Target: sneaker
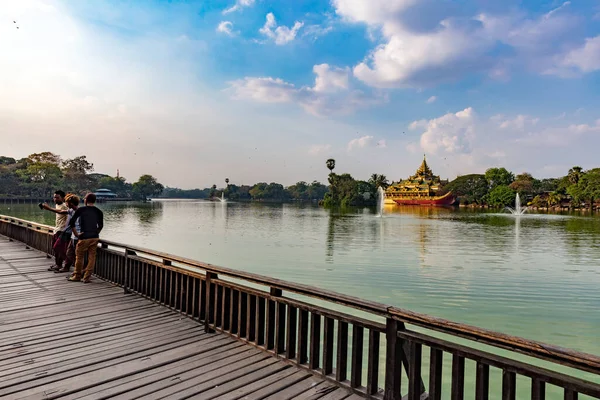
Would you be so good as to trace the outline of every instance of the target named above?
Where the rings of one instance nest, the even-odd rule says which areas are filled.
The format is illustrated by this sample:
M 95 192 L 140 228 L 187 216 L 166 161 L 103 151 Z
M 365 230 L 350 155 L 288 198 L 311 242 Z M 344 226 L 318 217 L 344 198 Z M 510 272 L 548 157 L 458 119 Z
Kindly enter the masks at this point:
M 81 280 L 81 278 L 78 278 L 73 275 L 70 276 L 66 278 L 68 281 L 75 282 L 80 282 Z

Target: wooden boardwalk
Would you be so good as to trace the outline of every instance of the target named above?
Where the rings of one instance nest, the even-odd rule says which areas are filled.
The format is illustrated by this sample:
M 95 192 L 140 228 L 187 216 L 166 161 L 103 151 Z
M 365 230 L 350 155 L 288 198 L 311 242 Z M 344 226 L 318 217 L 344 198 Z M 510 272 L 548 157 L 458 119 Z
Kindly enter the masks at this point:
M 89 284 L 67 282 L 64 275 L 46 271 L 52 262 L 45 254 L 0 236 L 0 398 L 15 399 L 185 399 L 316 399 L 329 400 L 362 398 L 307 371 L 223 334 L 205 333 L 201 324 L 167 308 L 136 295 L 123 295 L 123 289 L 98 279 Z

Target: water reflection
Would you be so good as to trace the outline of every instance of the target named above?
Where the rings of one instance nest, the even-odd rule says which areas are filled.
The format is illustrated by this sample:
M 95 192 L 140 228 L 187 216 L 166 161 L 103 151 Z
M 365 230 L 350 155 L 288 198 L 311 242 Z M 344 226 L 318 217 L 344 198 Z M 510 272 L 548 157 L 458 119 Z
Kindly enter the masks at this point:
M 139 204 L 134 207 L 130 207 L 131 210 L 133 210 L 140 222 L 145 225 L 150 225 L 156 222 L 158 218 L 162 216 L 163 210 L 163 202 L 152 201 L 152 202 L 143 203 Z

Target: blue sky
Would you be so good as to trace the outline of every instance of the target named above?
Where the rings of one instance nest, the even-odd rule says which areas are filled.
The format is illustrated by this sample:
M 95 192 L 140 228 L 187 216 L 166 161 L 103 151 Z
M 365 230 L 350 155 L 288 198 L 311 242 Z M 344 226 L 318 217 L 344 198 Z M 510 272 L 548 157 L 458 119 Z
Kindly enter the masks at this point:
M 0 154 L 19 156 L 49 149 L 68 157 L 87 154 L 99 172 L 120 173 L 133 181 L 142 173 L 150 173 L 169 186 L 205 187 L 229 177 L 235 183 L 274 181 L 290 184 L 300 180 L 326 180 L 325 158 L 336 157 L 338 168 L 363 179 L 375 171 L 396 180 L 413 172 L 425 152 L 435 172 L 448 178 L 500 165 L 517 172 L 527 171 L 541 177 L 562 175 L 571 166 L 596 167 L 600 136 L 600 4 L 596 1 L 506 1 L 376 0 L 278 1 L 256 0 L 202 1 L 100 1 L 18 0 L 6 2 L 0 13 Z

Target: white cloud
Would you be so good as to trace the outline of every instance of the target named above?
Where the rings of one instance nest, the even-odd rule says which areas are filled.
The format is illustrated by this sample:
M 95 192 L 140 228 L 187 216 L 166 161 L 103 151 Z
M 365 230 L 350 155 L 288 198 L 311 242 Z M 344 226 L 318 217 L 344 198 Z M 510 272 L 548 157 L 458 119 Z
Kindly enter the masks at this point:
M 490 119 L 497 123 L 500 129 L 509 129 L 524 130 L 528 126 L 536 125 L 539 121 L 539 118 L 535 118 L 530 116 L 520 114 L 513 118 L 504 118 L 504 116 L 500 115 L 495 116 Z
M 223 14 L 226 14 L 241 10 L 242 8 L 246 7 L 250 7 L 254 5 L 255 1 L 256 0 L 237 0 L 235 4 L 231 7 L 223 11 Z
M 319 155 L 326 153 L 328 153 L 331 149 L 331 145 L 327 144 L 322 144 L 318 145 L 314 145 L 310 147 L 308 152 L 309 154 L 314 156 Z
M 583 45 L 568 52 L 564 57 L 561 62 L 563 66 L 576 69 L 584 73 L 600 70 L 600 35 L 595 37 L 586 39 Z
M 304 24 L 303 22 L 296 21 L 292 28 L 284 26 L 277 26 L 277 24 L 273 13 L 268 13 L 266 16 L 266 21 L 263 27 L 259 29 L 259 32 L 269 38 L 274 40 L 277 45 L 283 45 L 292 41 L 295 39 L 298 32 Z
M 233 36 L 234 34 L 232 30 L 233 29 L 233 25 L 231 21 L 221 21 L 218 26 L 216 30 L 218 32 L 226 34 L 230 36 Z
M 359 138 L 353 139 L 348 143 L 347 147 L 349 151 L 350 151 L 357 148 L 363 148 L 368 147 L 372 145 L 374 141 L 374 137 L 369 135 L 367 135 Z
M 498 79 L 507 79 L 510 68 L 521 65 L 539 72 L 551 70 L 560 49 L 570 44 L 579 20 L 566 12 L 567 3 L 537 18 L 527 18 L 521 13 L 501 15 L 478 14 L 470 18 L 443 16 L 434 24 L 418 25 L 419 21 L 415 21 L 415 15 L 421 15 L 424 20 L 430 13 L 420 11 L 420 7 L 428 7 L 424 3 L 413 0 L 375 0 L 371 1 L 349 0 L 334 0 L 335 12 L 349 22 L 366 23 L 369 30 L 376 29 L 381 32 L 383 43 L 375 48 L 365 59 L 354 67 L 354 75 L 371 86 L 386 88 L 410 86 L 419 87 L 453 79 L 475 72 L 484 72 Z M 513 54 L 494 57 L 489 53 L 500 43 L 513 48 Z M 585 58 L 574 55 L 576 59 Z M 596 62 L 590 62 L 593 68 Z
M 436 154 L 440 152 L 459 154 L 471 153 L 471 144 L 475 136 L 475 114 L 473 109 L 470 107 L 456 113 L 449 113 L 440 117 L 429 120 L 425 123 L 422 121 L 415 121 L 410 126 L 411 130 L 424 126 L 425 131 L 421 134 L 420 143 L 422 149 L 427 153 Z
M 437 100 L 437 96 L 432 96 L 428 98 L 426 102 L 427 104 L 431 104 L 435 102 Z
M 297 103 L 311 114 L 321 116 L 335 114 L 347 114 L 357 109 L 380 103 L 386 99 L 382 97 L 365 93 L 358 90 L 354 90 L 349 87 L 349 69 L 344 69 L 332 67 L 327 64 L 322 64 L 313 66 L 313 71 L 316 76 L 314 86 L 310 87 L 306 86 L 299 88 L 278 78 L 266 77 L 248 77 L 230 83 L 229 90 L 235 99 L 247 99 L 267 103 Z

